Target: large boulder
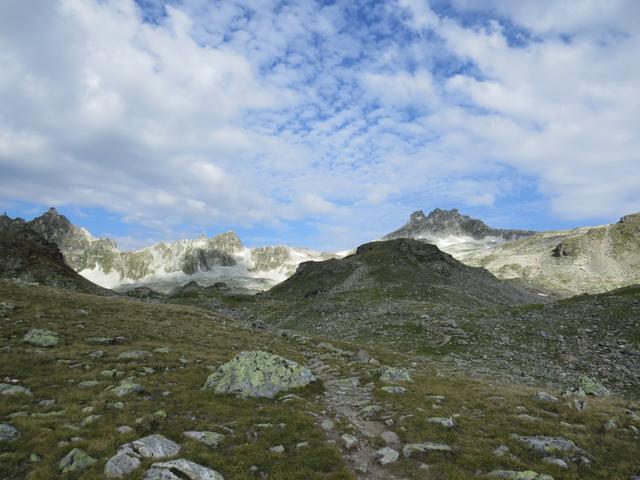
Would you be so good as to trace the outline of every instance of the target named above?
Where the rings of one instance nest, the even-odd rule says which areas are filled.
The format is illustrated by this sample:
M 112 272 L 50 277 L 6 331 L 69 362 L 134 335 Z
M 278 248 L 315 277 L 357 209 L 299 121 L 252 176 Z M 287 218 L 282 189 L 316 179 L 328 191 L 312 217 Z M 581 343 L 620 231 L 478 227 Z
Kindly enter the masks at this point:
M 31 329 L 24 337 L 22 341 L 29 344 L 40 347 L 54 347 L 58 345 L 59 339 L 58 334 L 54 332 L 46 330 L 40 329 Z
M 315 377 L 309 369 L 291 360 L 286 359 L 280 356 L 261 351 L 250 351 L 240 353 L 232 360 L 218 368 L 216 372 L 209 376 L 203 388 L 212 389 L 217 393 L 228 393 L 237 394 L 248 397 L 260 397 L 273 398 L 277 393 L 295 388 L 302 387 L 316 380 Z

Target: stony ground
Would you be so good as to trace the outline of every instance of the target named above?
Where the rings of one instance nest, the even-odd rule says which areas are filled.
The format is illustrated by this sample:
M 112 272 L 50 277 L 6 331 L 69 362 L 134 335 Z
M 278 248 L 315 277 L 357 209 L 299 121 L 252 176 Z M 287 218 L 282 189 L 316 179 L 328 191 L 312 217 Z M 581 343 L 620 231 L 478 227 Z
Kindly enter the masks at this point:
M 0 453 L 0 479 L 104 478 L 105 465 L 123 445 L 161 435 L 180 448 L 176 455 L 168 447 L 167 459 L 141 457 L 141 465 L 124 478 L 149 480 L 169 473 L 179 478 L 214 478 L 185 473 L 191 462 L 229 479 L 353 479 L 357 478 L 422 479 L 468 479 L 490 474 L 497 478 L 581 479 L 626 478 L 639 474 L 640 406 L 633 398 L 562 396 L 553 386 L 500 383 L 481 378 L 472 379 L 446 359 L 327 339 L 274 330 L 256 331 L 238 328 L 233 322 L 201 309 L 71 293 L 46 287 L 22 286 L 0 281 Z M 272 399 L 239 398 L 201 389 L 210 374 L 243 350 L 266 350 L 310 367 L 319 381 L 292 392 L 282 392 Z M 51 346 L 37 346 L 22 340 L 31 331 L 31 339 Z M 211 432 L 200 436 L 184 432 Z M 173 464 L 150 467 L 171 460 Z

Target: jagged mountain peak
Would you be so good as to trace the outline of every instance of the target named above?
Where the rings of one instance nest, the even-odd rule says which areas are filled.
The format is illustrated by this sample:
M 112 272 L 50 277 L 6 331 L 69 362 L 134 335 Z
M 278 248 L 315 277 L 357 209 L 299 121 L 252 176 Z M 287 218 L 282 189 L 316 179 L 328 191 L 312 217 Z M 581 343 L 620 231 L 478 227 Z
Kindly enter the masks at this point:
M 476 240 L 480 240 L 490 237 L 502 238 L 506 240 L 511 240 L 531 235 L 536 232 L 531 231 L 491 228 L 482 221 L 460 213 L 456 208 L 448 210 L 436 208 L 427 215 L 421 210 L 414 211 L 405 225 L 399 229 L 385 236 L 384 239 L 405 238 L 413 238 L 434 241 L 450 237 L 470 238 Z

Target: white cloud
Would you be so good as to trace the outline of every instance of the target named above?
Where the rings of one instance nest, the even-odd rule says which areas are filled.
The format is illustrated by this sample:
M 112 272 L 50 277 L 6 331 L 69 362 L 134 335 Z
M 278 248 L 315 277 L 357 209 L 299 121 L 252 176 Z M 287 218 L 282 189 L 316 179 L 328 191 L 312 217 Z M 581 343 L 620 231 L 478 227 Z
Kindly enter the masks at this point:
M 522 187 L 529 192 L 521 202 L 545 206 L 543 215 L 572 220 L 611 218 L 640 208 L 639 137 L 636 126 L 640 113 L 640 64 L 634 60 L 640 48 L 637 2 L 619 0 L 490 2 L 455 0 L 452 5 L 467 16 L 463 23 L 453 9 L 444 14 L 424 0 L 401 0 L 358 8 L 358 4 L 302 2 L 278 6 L 272 1 L 185 1 L 152 11 L 160 17 L 148 23 L 134 0 L 42 0 L 0 4 L 0 200 L 105 208 L 131 224 L 146 227 L 149 238 L 176 235 L 174 226 L 190 222 L 194 231 L 207 226 L 267 226 L 277 229 L 302 220 L 316 226 L 320 248 L 346 248 L 344 242 L 375 237 L 394 227 L 413 209 L 457 205 L 513 211 L 505 202 Z

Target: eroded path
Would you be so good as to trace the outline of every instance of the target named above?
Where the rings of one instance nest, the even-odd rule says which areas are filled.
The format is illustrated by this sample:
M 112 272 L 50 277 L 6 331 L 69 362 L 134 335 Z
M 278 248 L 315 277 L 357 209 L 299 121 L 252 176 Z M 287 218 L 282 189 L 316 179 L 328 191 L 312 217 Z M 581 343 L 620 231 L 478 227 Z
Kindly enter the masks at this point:
M 388 432 L 388 427 L 380 421 L 367 418 L 366 409 L 372 407 L 377 408 L 372 394 L 373 384 L 362 385 L 357 376 L 341 376 L 337 370 L 323 362 L 319 356 L 312 356 L 309 361 L 309 366 L 317 377 L 323 381 L 325 386 L 324 401 L 326 408 L 324 415 L 318 419 L 320 425 L 325 431 L 330 439 L 334 441 L 344 449 L 346 458 L 359 479 L 397 479 L 379 461 L 380 455 L 377 451 L 381 448 L 373 440 L 377 438 L 393 437 L 397 438 L 392 432 Z M 343 438 L 344 434 L 351 435 L 357 438 L 357 443 L 348 437 Z M 392 448 L 399 446 L 390 441 L 387 445 Z

